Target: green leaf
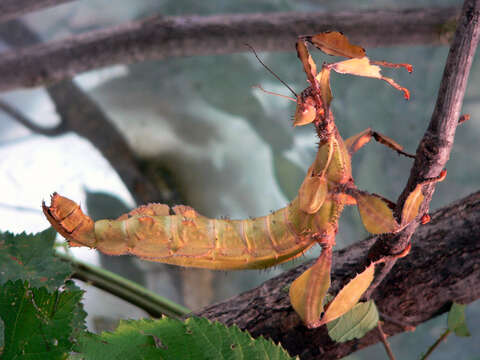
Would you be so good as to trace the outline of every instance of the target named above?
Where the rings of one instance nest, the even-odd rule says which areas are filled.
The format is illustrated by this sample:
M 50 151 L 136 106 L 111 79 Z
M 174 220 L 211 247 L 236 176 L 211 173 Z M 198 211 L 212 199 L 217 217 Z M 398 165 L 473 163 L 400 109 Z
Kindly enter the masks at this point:
M 4 341 L 4 336 L 5 328 L 3 320 L 0 317 L 0 355 L 2 354 L 5 342 Z
M 83 291 L 78 290 L 72 291 L 67 290 L 50 292 L 44 287 L 38 289 L 29 287 L 28 283 L 19 280 L 15 282 L 9 281 L 0 288 L 0 316 L 4 323 L 5 331 L 4 338 L 5 346 L 3 354 L 3 359 L 12 359 L 16 358 L 27 359 L 64 359 L 72 347 L 72 330 L 83 327 L 83 319 L 76 314 Z
M 376 326 L 379 320 L 379 313 L 372 299 L 370 301 L 356 304 L 351 310 L 339 318 L 327 324 L 328 333 L 332 340 L 339 342 L 344 342 L 355 338 L 359 339 Z
M 447 325 L 449 330 L 453 332 L 460 337 L 467 337 L 471 336 L 466 324 L 465 317 L 465 313 L 466 305 L 455 303 L 453 303 L 451 308 L 448 314 Z
M 89 333 L 80 338 L 76 351 L 82 353 L 84 360 L 103 359 L 173 359 L 292 359 L 284 349 L 270 341 L 261 337 L 255 340 L 247 332 L 243 332 L 236 326 L 229 327 L 217 322 L 213 323 L 204 318 L 190 318 L 183 322 L 165 317 L 158 320 L 149 319 L 121 321 L 115 332 L 103 332 L 100 336 Z
M 82 302 L 78 301 L 72 311 L 72 315 L 73 315 L 71 324 L 72 326 L 72 338 L 76 339 L 80 334 L 86 330 L 86 326 L 85 321 L 87 314 L 84 309 Z M 79 292 L 83 295 L 84 291 L 77 286 L 72 280 L 68 280 L 64 285 L 63 289 L 72 293 Z
M 63 261 L 54 256 L 53 244 L 54 244 L 56 233 L 53 227 L 36 234 L 29 234 L 23 233 L 16 235 L 8 232 L 0 233 L 0 285 L 10 280 L 14 281 L 19 280 L 28 281 L 30 286 L 39 288 L 45 286 L 49 291 L 53 291 L 62 285 L 72 272 L 71 265 Z

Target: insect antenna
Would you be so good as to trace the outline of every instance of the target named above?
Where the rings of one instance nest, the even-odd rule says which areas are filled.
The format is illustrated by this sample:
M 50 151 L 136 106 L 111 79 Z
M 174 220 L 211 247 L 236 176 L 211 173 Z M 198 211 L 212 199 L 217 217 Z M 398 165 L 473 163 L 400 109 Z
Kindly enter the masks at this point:
M 257 53 L 254 48 L 250 45 L 248 44 L 244 44 L 251 49 L 257 59 L 263 67 L 267 70 L 285 86 L 294 94 L 297 99 L 298 97 L 298 96 L 292 88 L 285 82 L 274 72 L 260 59 Z
M 280 94 L 266 90 L 261 86 L 259 85 L 254 85 L 253 88 L 257 88 L 262 91 L 268 94 L 277 96 L 285 98 L 292 101 L 297 102 L 297 99 L 293 98 L 292 97 Z

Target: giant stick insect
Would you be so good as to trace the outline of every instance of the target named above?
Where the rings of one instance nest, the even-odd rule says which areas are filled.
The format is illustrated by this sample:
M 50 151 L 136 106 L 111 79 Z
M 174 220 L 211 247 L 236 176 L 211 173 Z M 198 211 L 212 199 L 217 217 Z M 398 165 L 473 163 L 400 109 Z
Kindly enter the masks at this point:
M 43 203 L 43 211 L 54 228 L 69 241 L 70 246 L 88 246 L 110 255 L 133 254 L 143 259 L 190 267 L 228 270 L 239 269 L 262 269 L 291 260 L 301 255 L 317 242 L 323 249 L 317 261 L 291 284 L 289 291 L 292 306 L 308 327 L 314 328 L 340 317 L 356 304 L 373 280 L 375 263 L 371 264 L 347 283 L 332 300 L 324 304 L 329 287 L 333 248 L 338 226 L 338 220 L 345 205 L 357 205 L 364 225 L 371 234 L 393 233 L 398 232 L 416 218 L 423 198 L 421 189 L 423 184 L 442 180 L 446 173 L 418 185 L 409 195 L 398 220 L 393 213 L 393 203 L 380 196 L 357 189 L 352 178 L 351 156 L 373 138 L 402 155 L 412 157 L 390 138 L 368 129 L 346 140 L 342 139 L 335 125 L 330 105 L 332 98 L 330 83 L 330 71 L 381 79 L 404 93 L 405 98 L 409 99 L 409 91 L 381 74 L 379 65 L 396 68 L 403 67 L 411 72 L 411 65 L 371 61 L 366 56 L 363 48 L 351 44 L 344 35 L 338 32 L 328 32 L 310 36 L 300 36 L 295 47 L 310 84 L 299 96 L 295 94 L 297 104 L 294 120 L 295 126 L 313 123 L 320 140 L 315 160 L 309 169 L 296 198 L 285 207 L 266 216 L 244 220 L 212 219 L 202 216 L 191 207 L 180 205 L 170 208 L 163 204 L 150 204 L 142 206 L 114 220 L 100 220 L 95 222 L 84 214 L 75 202 L 54 193 L 49 208 Z M 348 57 L 348 60 L 323 65 L 319 73 L 307 47 L 309 42 L 327 54 Z

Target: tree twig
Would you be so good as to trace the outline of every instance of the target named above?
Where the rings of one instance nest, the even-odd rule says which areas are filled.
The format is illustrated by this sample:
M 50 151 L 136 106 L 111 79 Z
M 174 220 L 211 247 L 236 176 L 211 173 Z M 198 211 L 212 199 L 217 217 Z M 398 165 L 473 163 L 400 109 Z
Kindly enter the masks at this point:
M 260 51 L 292 51 L 297 35 L 314 33 L 333 29 L 343 31 L 355 43 L 370 47 L 398 45 L 433 44 L 446 43 L 449 34 L 454 26 L 457 12 L 456 8 L 434 8 L 432 9 L 376 10 L 357 12 L 325 13 L 321 12 L 299 13 L 294 12 L 282 13 L 173 17 L 156 17 L 133 22 L 116 27 L 93 31 L 57 41 L 3 54 L 0 58 L 0 92 L 20 87 L 31 87 L 56 82 L 82 72 L 119 63 L 125 64 L 153 59 L 162 59 L 167 57 L 218 54 L 249 51 L 243 44 L 247 42 Z
M 154 293 L 143 287 L 129 280 L 109 271 L 83 262 L 79 260 L 57 252 L 56 256 L 68 262 L 72 265 L 74 272 L 72 277 L 76 279 L 81 280 L 120 298 L 144 310 L 153 317 L 161 317 L 163 314 L 175 318 L 180 318 L 190 313 L 190 310 L 163 297 Z
M 395 357 L 389 343 L 388 342 L 387 337 L 385 333 L 382 328 L 381 321 L 379 321 L 377 327 L 377 328 L 379 335 L 380 340 L 382 343 L 385 349 L 390 360 L 395 360 Z
M 159 202 L 169 203 L 173 199 L 167 199 L 163 195 L 149 179 L 144 176 L 140 169 L 136 158 L 123 136 L 99 106 L 89 97 L 71 80 L 65 80 L 46 89 L 55 105 L 62 122 L 58 127 L 50 130 L 35 125 L 14 109 L 3 104 L 3 109 L 8 111 L 15 119 L 35 132 L 47 135 L 58 135 L 57 133 L 71 131 L 87 139 L 102 153 L 119 175 L 138 203 Z M 8 44 L 15 47 L 20 47 L 34 44 L 40 41 L 38 36 L 20 21 L 13 21 L 6 23 L 0 23 L 0 37 Z
M 395 214 L 399 218 L 408 195 L 414 190 L 416 186 L 427 179 L 437 177 L 445 167 L 453 145 L 454 137 L 466 88 L 468 76 L 480 36 L 480 2 L 476 0 L 465 0 L 452 45 L 449 52 L 435 107 L 428 127 L 417 149 L 416 156 L 407 185 L 396 203 Z M 368 256 L 369 260 L 390 256 L 399 253 L 407 247 L 413 234 L 419 225 L 419 221 L 414 221 L 398 234 L 380 236 L 370 251 Z M 435 187 L 435 182 L 423 186 L 424 199 L 419 209 L 419 216 L 428 212 L 429 206 Z M 374 290 L 394 265 L 397 260 L 393 259 L 388 261 L 380 274 L 365 295 L 369 297 Z
M 68 130 L 66 125 L 64 121 L 61 121 L 57 126 L 49 128 L 37 125 L 31 120 L 21 113 L 15 108 L 4 101 L 0 100 L 0 110 L 4 112 L 10 116 L 15 120 L 27 128 L 34 132 L 38 134 L 49 136 L 57 136 L 65 134 Z
M 420 360 L 426 360 L 429 356 L 438 346 L 442 342 L 447 338 L 451 331 L 448 329 L 446 329 L 441 335 L 435 342 L 435 343 L 430 346 L 426 353 L 422 356 Z
M 11 20 L 26 14 L 32 12 L 45 8 L 54 6 L 73 1 L 74 0 L 2 0 L 0 3 L 0 22 Z

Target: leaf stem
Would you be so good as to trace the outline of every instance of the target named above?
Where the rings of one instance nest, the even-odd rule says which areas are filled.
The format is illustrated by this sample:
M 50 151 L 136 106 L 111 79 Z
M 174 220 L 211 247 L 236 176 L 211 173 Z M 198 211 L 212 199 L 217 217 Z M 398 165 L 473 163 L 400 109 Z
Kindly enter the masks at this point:
M 377 327 L 380 337 L 380 339 L 383 344 L 387 354 L 390 360 L 395 360 L 395 357 L 389 343 L 387 339 L 387 337 L 382 328 L 382 323 L 380 320 L 377 325 Z
M 447 338 L 451 331 L 448 329 L 447 328 L 443 334 L 436 340 L 434 344 L 432 344 L 425 354 L 422 356 L 420 360 L 425 360 L 436 348 L 439 344 Z
M 72 278 L 78 279 L 93 285 L 130 303 L 137 306 L 145 311 L 153 317 L 159 317 L 166 315 L 173 318 L 179 319 L 192 312 L 187 308 L 173 302 L 139 285 L 114 273 L 96 266 L 86 263 L 67 255 L 56 252 L 56 256 L 70 263 L 74 270 Z

